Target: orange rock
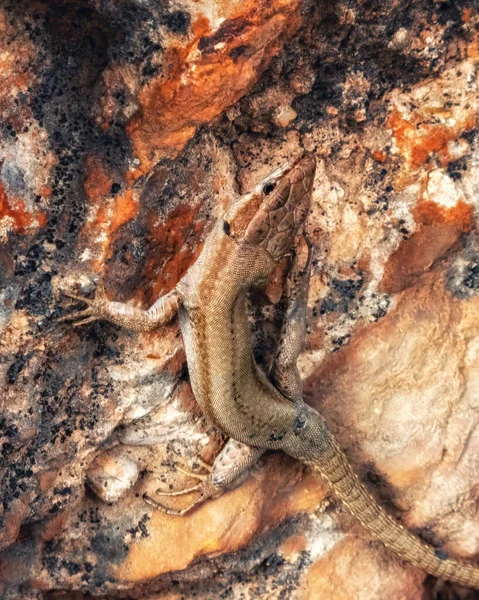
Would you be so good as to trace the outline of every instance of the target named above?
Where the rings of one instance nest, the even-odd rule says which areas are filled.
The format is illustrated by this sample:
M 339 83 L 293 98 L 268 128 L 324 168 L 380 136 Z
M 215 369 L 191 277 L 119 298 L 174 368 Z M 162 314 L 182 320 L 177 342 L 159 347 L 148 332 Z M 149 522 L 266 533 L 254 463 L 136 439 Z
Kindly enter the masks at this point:
M 377 149 L 379 150 L 374 150 L 372 153 L 373 158 L 377 161 L 382 163 L 386 161 L 387 157 L 387 155 L 385 151 L 381 150 Z
M 207 503 L 195 511 L 182 517 L 173 517 L 154 510 L 149 521 L 149 537 L 133 542 L 126 561 L 115 570 L 115 576 L 121 580 L 138 582 L 152 579 L 163 573 L 186 568 L 195 558 L 203 554 L 213 555 L 222 552 L 228 552 L 239 548 L 249 540 L 258 527 L 262 497 L 262 492 L 251 479 L 239 489 L 218 499 Z M 166 547 L 170 550 L 164 553 Z
M 101 201 L 106 195 L 110 193 L 112 183 L 112 179 L 107 173 L 105 168 L 101 161 L 98 157 L 93 156 L 88 157 L 86 167 L 87 171 L 87 175 L 84 182 L 84 188 L 87 195 L 90 200 L 96 202 Z
M 242 13 L 227 19 L 215 32 L 206 32 L 207 20 L 203 19 L 196 23 L 196 39 L 186 48 L 171 48 L 167 64 L 171 64 L 168 75 L 153 79 L 139 94 L 140 111 L 132 119 L 128 127 L 135 153 L 141 161 L 141 168 L 145 172 L 162 156 L 174 156 L 194 134 L 198 126 L 209 121 L 247 92 L 267 67 L 272 57 L 279 52 L 285 40 L 296 31 L 301 23 L 297 11 L 299 4 L 298 0 L 276 1 L 270 4 L 260 4 L 253 7 L 245 6 Z
M 4 237 L 11 230 L 22 233 L 37 227 L 41 227 L 45 225 L 47 221 L 47 215 L 42 212 L 32 212 L 26 209 L 24 200 L 20 198 L 9 198 L 0 179 L 0 239 Z
M 293 535 L 285 540 L 281 545 L 278 550 L 279 553 L 288 559 L 292 558 L 299 553 L 306 549 L 307 541 L 305 535 Z
M 349 454 L 357 471 L 376 473 L 384 484 L 382 500 L 391 493 L 390 486 L 394 486 L 394 502 L 404 510 L 401 520 L 411 528 L 427 527 L 430 535 L 432 521 L 439 540 L 445 540 L 457 556 L 469 556 L 477 551 L 478 523 L 474 516 L 473 501 L 477 480 L 474 458 L 479 444 L 479 437 L 475 435 L 478 419 L 472 398 L 477 374 L 477 354 L 474 333 L 479 329 L 479 305 L 477 297 L 467 302 L 454 298 L 446 288 L 440 274 L 432 272 L 423 276 L 398 297 L 396 307 L 378 323 L 364 327 L 357 333 L 350 344 L 327 358 L 323 364 L 304 384 L 311 403 L 316 404 L 337 436 L 341 445 Z
M 127 189 L 124 193 L 115 197 L 114 204 L 112 209 L 113 215 L 112 221 L 110 227 L 110 232 L 113 233 L 122 225 L 136 216 L 139 206 L 138 197 L 132 189 Z
M 333 547 L 326 555 L 322 557 L 309 568 L 303 580 L 300 595 L 301 600 L 315 600 L 319 598 L 342 600 L 365 600 L 389 598 L 396 600 L 423 600 L 424 596 L 423 582 L 426 575 L 420 571 L 405 567 L 393 557 L 388 557 L 378 545 L 358 537 L 348 536 Z
M 38 480 L 41 491 L 48 491 L 52 489 L 58 476 L 58 470 L 49 470 L 47 471 L 43 471 L 38 474 Z
M 467 56 L 475 59 L 479 58 L 479 41 L 476 36 L 476 39 L 469 44 L 467 50 Z
M 6 43 L 2 45 L 2 51 L 0 55 L 0 109 L 9 106 L 11 101 L 12 95 L 16 95 L 20 91 L 26 92 L 30 86 L 34 85 L 35 79 L 35 70 L 28 68 L 35 56 L 35 46 L 26 34 L 19 35 L 13 23 L 9 22 L 8 14 L 0 7 L 0 34 Z
M 47 519 L 45 523 L 43 523 L 40 533 L 41 538 L 44 542 L 58 537 L 65 528 L 67 526 L 70 514 L 68 509 L 60 512 L 49 520 Z
M 474 60 L 469 60 L 462 63 L 462 68 L 456 72 L 455 67 L 448 70 L 439 79 L 424 83 L 409 94 L 393 93 L 393 109 L 386 124 L 392 131 L 398 150 L 404 161 L 403 167 L 396 179 L 396 189 L 402 189 L 417 179 L 417 170 L 425 165 L 434 153 L 443 167 L 456 158 L 449 155 L 448 143 L 459 139 L 462 134 L 475 128 L 477 123 L 477 115 L 475 105 L 475 91 L 468 91 L 463 94 L 462 90 L 468 89 L 466 81 L 474 69 Z M 427 166 L 429 171 L 436 166 L 433 163 Z M 457 96 L 456 102 L 451 102 Z
M 396 293 L 411 285 L 415 278 L 428 269 L 431 265 L 457 242 L 462 233 L 470 231 L 473 225 L 473 207 L 460 201 L 455 208 L 446 209 L 433 202 L 422 202 L 414 212 L 417 226 L 416 230 L 408 239 L 401 243 L 398 249 L 390 256 L 386 265 L 381 287 L 386 293 Z
M 15 542 L 18 536 L 23 521 L 26 517 L 29 511 L 29 499 L 23 494 L 20 498 L 12 500 L 7 510 L 4 511 L 2 506 L 2 527 L 0 531 L 0 550 Z
M 468 22 L 471 20 L 472 13 L 472 9 L 470 8 L 464 8 L 462 14 L 462 18 L 463 22 L 467 23 Z
M 201 244 L 190 246 L 185 244 L 185 238 L 193 232 L 199 237 L 206 224 L 204 220 L 195 219 L 200 206 L 194 202 L 190 204 L 182 204 L 172 210 L 165 221 L 158 219 L 155 211 L 151 211 L 147 218 L 147 224 L 155 251 L 151 253 L 145 267 L 145 277 L 154 284 L 150 293 L 155 298 L 169 290 L 175 284 L 197 257 L 202 248 Z M 164 257 L 169 257 L 168 261 L 163 265 Z
M 90 157 L 87 161 L 87 176 L 84 183 L 85 192 L 90 200 L 89 210 L 90 217 L 82 229 L 83 244 L 89 248 L 91 255 L 95 257 L 93 264 L 94 270 L 100 270 L 107 259 L 111 257 L 112 249 L 112 236 L 119 227 L 136 216 L 139 206 L 138 192 L 128 188 L 122 194 L 114 195 L 112 191 L 113 180 L 98 157 Z

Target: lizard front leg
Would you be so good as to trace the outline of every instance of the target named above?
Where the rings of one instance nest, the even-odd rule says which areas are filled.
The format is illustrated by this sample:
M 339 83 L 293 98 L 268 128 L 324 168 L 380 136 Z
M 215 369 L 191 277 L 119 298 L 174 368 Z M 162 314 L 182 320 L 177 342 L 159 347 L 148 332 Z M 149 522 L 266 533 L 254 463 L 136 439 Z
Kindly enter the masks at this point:
M 307 303 L 311 270 L 311 247 L 306 237 L 301 237 L 293 261 L 287 280 L 284 293 L 287 299 L 287 304 L 280 336 L 280 340 L 271 371 L 270 377 L 275 386 L 288 398 L 297 405 L 298 411 L 297 428 L 301 429 L 304 425 L 304 407 L 302 381 L 297 366 L 298 357 L 303 349 L 306 332 Z
M 182 301 L 182 297 L 176 288 L 159 298 L 147 311 L 124 303 L 109 301 L 105 293 L 103 286 L 99 286 L 93 299 L 69 293 L 64 294 L 70 297 L 87 304 L 87 308 L 81 311 L 76 311 L 57 320 L 60 321 L 74 321 L 73 326 L 80 326 L 98 320 L 106 320 L 134 331 L 150 331 L 169 322 L 175 316 Z

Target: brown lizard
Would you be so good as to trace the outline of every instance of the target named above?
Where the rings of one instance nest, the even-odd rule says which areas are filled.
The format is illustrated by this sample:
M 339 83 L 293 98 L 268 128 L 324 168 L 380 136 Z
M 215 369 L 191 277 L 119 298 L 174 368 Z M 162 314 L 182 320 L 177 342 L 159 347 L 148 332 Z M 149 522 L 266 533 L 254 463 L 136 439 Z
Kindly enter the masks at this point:
M 479 589 L 479 568 L 447 557 L 413 535 L 382 509 L 355 474 L 320 414 L 303 402 L 301 382 L 296 366 L 305 333 L 305 312 L 310 270 L 310 257 L 298 250 L 288 281 L 289 302 L 276 358 L 269 378 L 254 362 L 247 306 L 247 294 L 251 286 L 267 282 L 279 261 L 292 252 L 295 242 L 301 234 L 309 211 L 316 163 L 313 154 L 305 154 L 274 172 L 251 192 L 232 205 L 223 217 L 214 226 L 199 257 L 173 290 L 159 299 L 146 311 L 125 304 L 109 301 L 103 291 L 92 300 L 76 295 L 69 295 L 88 304 L 85 310 L 68 315 L 64 320 L 77 318 L 76 326 L 102 318 L 137 331 L 151 330 L 168 322 L 178 313 L 185 346 L 192 388 L 200 407 L 230 439 L 216 460 L 209 475 L 200 476 L 204 481 L 188 489 L 162 495 L 177 495 L 197 490 L 201 494 L 190 508 L 177 512 L 167 509 L 150 497 L 144 498 L 148 503 L 172 514 L 182 514 L 206 498 L 214 497 L 239 484 L 265 449 L 282 450 L 307 465 L 325 480 L 334 494 L 368 531 L 400 557 L 436 576 Z

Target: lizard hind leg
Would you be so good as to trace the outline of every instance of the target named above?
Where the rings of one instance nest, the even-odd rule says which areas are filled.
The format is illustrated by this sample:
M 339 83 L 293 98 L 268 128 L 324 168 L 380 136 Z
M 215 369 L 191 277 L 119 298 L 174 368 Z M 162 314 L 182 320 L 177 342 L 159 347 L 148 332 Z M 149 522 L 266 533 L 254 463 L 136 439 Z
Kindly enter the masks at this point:
M 175 491 L 165 491 L 157 490 L 155 495 L 174 497 L 198 492 L 198 495 L 194 501 L 184 508 L 179 510 L 167 507 L 147 494 L 143 495 L 144 502 L 169 515 L 182 516 L 207 500 L 217 498 L 227 491 L 238 487 L 248 476 L 250 471 L 264 451 L 263 449 L 254 448 L 230 438 L 211 466 L 200 459 L 196 461 L 207 470 L 208 474 L 197 473 L 192 471 L 188 471 L 177 466 L 177 470 L 189 476 L 201 480 L 196 485 Z

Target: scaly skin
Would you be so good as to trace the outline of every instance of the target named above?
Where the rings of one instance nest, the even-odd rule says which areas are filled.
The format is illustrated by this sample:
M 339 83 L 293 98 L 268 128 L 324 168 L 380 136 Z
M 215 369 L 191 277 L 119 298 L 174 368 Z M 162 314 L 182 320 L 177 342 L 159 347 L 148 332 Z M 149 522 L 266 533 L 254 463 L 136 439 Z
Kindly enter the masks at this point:
M 278 389 L 257 366 L 253 359 L 251 333 L 247 315 L 246 294 L 251 286 L 267 281 L 279 260 L 291 251 L 294 239 L 300 231 L 308 214 L 315 170 L 315 159 L 310 153 L 305 154 L 271 175 L 249 194 L 231 207 L 223 219 L 216 223 L 206 242 L 200 257 L 165 300 L 160 299 L 148 312 L 107 301 L 104 297 L 89 302 L 89 307 L 78 315 L 88 321 L 101 317 L 137 330 L 151 329 L 167 322 L 178 309 L 192 387 L 199 405 L 223 432 L 244 445 L 262 449 L 282 450 L 306 464 L 326 481 L 333 492 L 366 529 L 400 557 L 438 577 L 479 589 L 479 569 L 469 564 L 446 558 L 441 558 L 442 554 L 413 535 L 382 509 L 353 472 L 344 454 L 329 431 L 323 418 L 313 408 L 294 402 Z M 282 353 L 288 355 L 288 349 L 283 346 Z

